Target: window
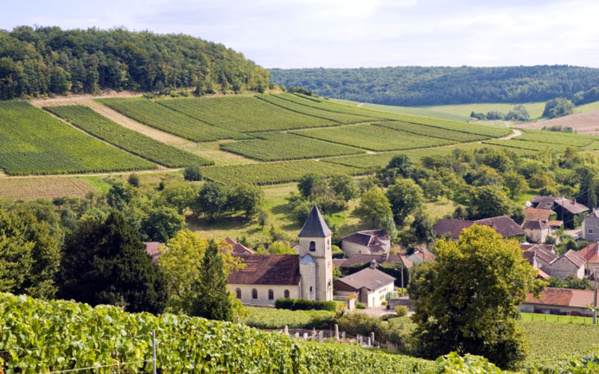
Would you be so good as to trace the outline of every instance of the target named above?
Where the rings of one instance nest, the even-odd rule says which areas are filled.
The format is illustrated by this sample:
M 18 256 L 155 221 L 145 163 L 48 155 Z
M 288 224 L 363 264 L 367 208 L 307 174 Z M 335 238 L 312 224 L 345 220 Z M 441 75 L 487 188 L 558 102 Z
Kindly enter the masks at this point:
M 268 298 L 269 300 L 273 300 L 274 298 L 274 294 L 273 290 L 268 290 Z
M 288 298 L 290 297 L 290 293 L 289 290 L 285 290 L 284 293 L 284 298 Z
M 588 233 L 591 234 L 593 233 L 592 229 L 588 229 Z
M 258 293 L 256 289 L 252 289 L 252 299 L 257 299 L 258 297 Z
M 314 241 L 311 241 L 309 246 L 309 250 L 311 251 L 315 251 L 316 249 L 316 245 Z
M 237 299 L 241 299 L 242 297 L 241 289 L 237 288 L 235 292 L 236 292 L 236 297 Z
M 309 291 L 312 292 L 313 291 L 313 287 L 311 285 Z

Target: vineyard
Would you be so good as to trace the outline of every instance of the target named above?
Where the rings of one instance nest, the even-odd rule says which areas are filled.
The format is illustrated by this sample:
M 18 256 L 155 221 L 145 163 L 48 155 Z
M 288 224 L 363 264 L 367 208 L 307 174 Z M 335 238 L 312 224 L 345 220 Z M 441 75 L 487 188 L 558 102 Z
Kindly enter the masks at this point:
M 41 198 L 50 200 L 54 198 L 66 196 L 80 198 L 84 198 L 89 191 L 94 191 L 93 187 L 84 181 L 76 178 L 52 177 L 38 178 L 21 178 L 1 179 L 0 188 L 0 200 L 4 199 L 29 201 Z
M 374 151 L 382 151 L 403 150 L 421 148 L 426 148 L 456 143 L 455 141 L 416 135 L 391 129 L 385 127 L 370 125 L 356 125 L 338 128 L 310 130 L 299 131 L 294 133 L 309 137 L 357 147 Z
M 113 373 L 152 372 L 152 356 L 151 333 L 155 329 L 157 340 L 157 367 L 160 372 L 233 373 L 389 373 L 408 372 L 423 373 L 435 367 L 433 362 L 406 356 L 377 353 L 355 347 L 341 347 L 337 345 L 300 343 L 280 334 L 263 332 L 241 325 L 175 315 L 129 314 L 116 307 L 102 305 L 92 309 L 89 305 L 65 301 L 46 302 L 23 296 L 18 297 L 0 293 L 0 329 L 1 333 L 0 350 L 6 352 L 6 372 L 38 373 L 94 367 L 95 373 Z
M 91 137 L 73 128 L 39 109 L 35 108 L 26 102 L 0 102 L 0 168 L 10 175 L 80 173 L 151 169 L 156 168 L 156 165 L 131 155 Z
M 232 96 L 234 97 L 169 99 L 155 101 L 159 104 L 192 117 L 219 127 L 240 132 L 272 131 L 314 127 L 334 126 L 339 124 L 335 122 L 290 111 L 250 96 Z
M 383 122 L 373 124 L 380 126 L 387 127 L 392 129 L 419 135 L 458 141 L 459 142 L 470 142 L 483 140 L 490 138 L 486 136 L 468 133 L 455 131 L 437 127 L 422 125 L 406 122 L 398 122 Z
M 216 127 L 160 105 L 153 101 L 142 99 L 102 99 L 100 102 L 121 113 L 139 122 L 151 127 L 194 141 L 202 142 L 219 140 L 224 139 L 246 139 L 250 138 L 249 136 L 229 130 Z
M 321 157 L 336 156 L 364 153 L 364 151 L 346 146 L 309 138 L 287 133 L 264 133 L 259 135 L 260 139 L 231 143 L 221 144 L 221 149 L 255 159 L 263 161 L 291 160 Z
M 343 124 L 347 124 L 360 122 L 373 121 L 372 117 L 350 113 L 333 112 L 310 106 L 299 104 L 295 102 L 283 99 L 278 95 L 258 95 L 257 98 L 265 101 L 279 107 L 295 112 L 329 120 Z
M 247 308 L 249 315 L 243 319 L 245 324 L 252 327 L 267 329 L 282 329 L 286 325 L 290 328 L 309 328 L 313 318 L 321 318 L 332 317 L 335 313 L 327 311 L 308 310 L 310 311 L 298 310 L 294 311 L 285 309 L 278 309 L 251 307 Z
M 218 166 L 206 167 L 202 169 L 203 176 L 210 180 L 228 185 L 239 183 L 250 183 L 260 185 L 274 184 L 290 182 L 295 182 L 303 175 L 309 173 L 315 173 L 328 176 L 333 175 L 358 175 L 364 172 L 362 170 L 351 167 L 311 160 L 303 161 L 291 161 L 229 166 Z
M 82 106 L 54 106 L 46 108 L 51 112 L 89 133 L 127 151 L 162 165 L 169 167 L 184 167 L 192 164 L 205 165 L 210 165 L 214 163 L 211 161 L 157 141 L 138 132 L 127 129 L 104 117 L 94 111 L 88 107 Z
M 563 152 L 568 146 L 563 145 L 547 143 L 522 140 L 519 137 L 511 139 L 507 140 L 490 140 L 483 142 L 486 144 L 498 145 L 498 146 L 514 148 L 522 149 L 537 152 L 549 152 L 554 153 Z
M 573 134 L 568 133 L 537 130 L 522 130 L 524 134 L 517 138 L 524 141 L 557 144 L 574 147 L 582 147 L 590 144 L 597 140 L 596 136 Z

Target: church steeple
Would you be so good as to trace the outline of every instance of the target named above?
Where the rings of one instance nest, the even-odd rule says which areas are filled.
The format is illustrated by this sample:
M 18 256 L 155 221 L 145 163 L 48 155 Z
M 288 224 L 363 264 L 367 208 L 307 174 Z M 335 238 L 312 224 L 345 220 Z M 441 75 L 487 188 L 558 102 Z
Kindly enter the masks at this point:
M 310 237 L 314 238 L 318 237 L 322 238 L 330 236 L 332 233 L 328 227 L 315 203 L 312 209 L 299 234 L 299 237 Z

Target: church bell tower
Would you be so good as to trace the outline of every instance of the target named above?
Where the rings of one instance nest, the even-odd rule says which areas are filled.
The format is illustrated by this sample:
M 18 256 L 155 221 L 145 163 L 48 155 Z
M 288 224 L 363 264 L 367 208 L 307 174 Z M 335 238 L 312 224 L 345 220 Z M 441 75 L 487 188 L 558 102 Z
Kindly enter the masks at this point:
M 302 284 L 300 297 L 315 301 L 328 301 L 333 300 L 333 275 L 331 241 L 331 233 L 316 205 L 314 205 L 299 235 L 299 250 L 301 282 Z

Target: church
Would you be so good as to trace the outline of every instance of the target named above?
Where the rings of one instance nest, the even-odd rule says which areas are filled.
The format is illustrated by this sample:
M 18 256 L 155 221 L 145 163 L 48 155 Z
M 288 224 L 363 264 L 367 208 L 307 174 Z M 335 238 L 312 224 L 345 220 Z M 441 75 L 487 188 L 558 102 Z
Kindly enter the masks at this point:
M 273 306 L 277 298 L 301 298 L 316 301 L 326 301 L 333 300 L 333 272 L 331 241 L 331 232 L 315 204 L 299 234 L 298 255 L 268 255 L 246 254 L 241 256 L 246 265 L 243 269 L 231 272 L 228 278 L 228 287 L 244 305 L 267 306 Z

